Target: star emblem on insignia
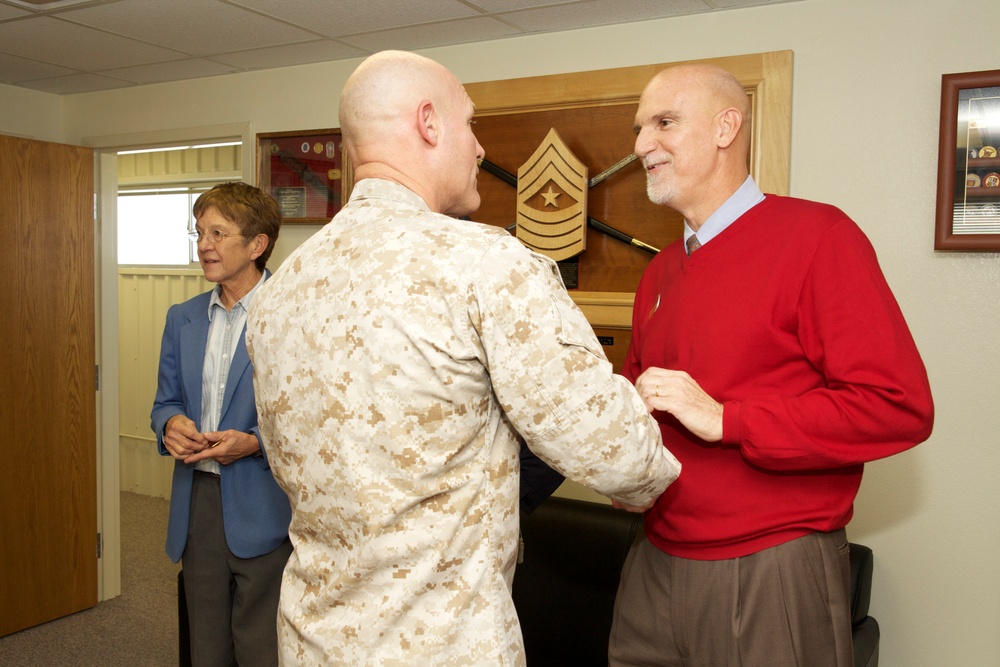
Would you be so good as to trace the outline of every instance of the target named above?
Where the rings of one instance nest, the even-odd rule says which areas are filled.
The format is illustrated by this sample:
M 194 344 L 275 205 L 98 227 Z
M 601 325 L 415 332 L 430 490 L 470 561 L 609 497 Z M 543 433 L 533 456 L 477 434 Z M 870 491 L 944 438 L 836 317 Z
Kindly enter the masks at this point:
M 545 201 L 545 206 L 552 206 L 558 208 L 559 206 L 556 200 L 561 193 L 555 192 L 550 184 L 547 191 L 540 193 Z

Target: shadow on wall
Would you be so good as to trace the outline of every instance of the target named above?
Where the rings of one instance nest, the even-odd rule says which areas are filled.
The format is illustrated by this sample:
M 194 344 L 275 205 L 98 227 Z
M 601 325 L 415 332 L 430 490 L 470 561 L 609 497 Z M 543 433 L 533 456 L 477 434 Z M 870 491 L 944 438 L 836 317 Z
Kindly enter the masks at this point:
M 888 458 L 866 464 L 861 486 L 855 504 L 855 514 L 847 528 L 849 540 L 864 543 L 868 538 L 894 526 L 901 524 L 921 513 L 926 504 L 925 499 L 927 486 L 926 480 L 929 473 L 923 469 L 927 459 L 917 455 L 915 450 L 928 445 L 924 443 L 915 448 Z

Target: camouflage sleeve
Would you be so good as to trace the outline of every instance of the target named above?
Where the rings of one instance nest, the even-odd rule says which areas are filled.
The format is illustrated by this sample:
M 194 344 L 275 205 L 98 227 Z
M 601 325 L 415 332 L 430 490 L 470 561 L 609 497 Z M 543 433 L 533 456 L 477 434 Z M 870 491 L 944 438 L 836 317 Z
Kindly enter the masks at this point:
M 469 311 L 485 351 L 494 392 L 503 410 L 530 448 L 544 461 L 569 478 L 624 504 L 642 506 L 657 498 L 680 472 L 680 464 L 662 445 L 659 428 L 630 383 L 614 373 L 587 319 L 566 293 L 553 261 L 529 251 L 511 237 L 502 237 L 489 248 L 478 265 L 472 281 Z

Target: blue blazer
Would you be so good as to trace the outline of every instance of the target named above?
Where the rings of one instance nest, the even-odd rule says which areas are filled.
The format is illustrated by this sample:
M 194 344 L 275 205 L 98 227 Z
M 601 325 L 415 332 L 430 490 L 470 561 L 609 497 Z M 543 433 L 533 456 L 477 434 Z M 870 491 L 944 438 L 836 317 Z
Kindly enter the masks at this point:
M 163 431 L 168 420 L 176 414 L 185 414 L 201 431 L 202 373 L 209 329 L 208 308 L 212 292 L 207 292 L 168 309 L 161 348 L 157 391 L 151 415 L 151 427 L 157 437 L 158 450 L 163 455 L 170 456 L 163 443 Z M 262 445 L 263 456 L 243 458 L 231 464 L 221 466 L 221 489 L 224 527 L 229 550 L 238 557 L 247 558 L 269 553 L 286 541 L 291 512 L 287 496 L 274 480 Z M 245 337 L 241 336 L 230 368 L 218 430 L 234 429 L 259 436 L 253 382 L 253 371 L 245 344 Z M 191 496 L 195 467 L 175 460 L 166 544 L 166 552 L 175 563 L 180 559 L 185 548 L 188 531 Z

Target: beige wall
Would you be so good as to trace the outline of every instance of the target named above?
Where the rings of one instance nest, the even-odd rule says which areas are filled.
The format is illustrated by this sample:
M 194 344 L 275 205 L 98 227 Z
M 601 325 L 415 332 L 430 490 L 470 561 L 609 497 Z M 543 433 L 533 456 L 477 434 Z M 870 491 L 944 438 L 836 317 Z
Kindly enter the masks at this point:
M 63 116 L 62 98 L 46 93 L 0 84 L 0 133 L 18 136 L 41 141 L 64 143 L 62 122 Z
M 931 440 L 910 452 L 868 466 L 849 533 L 875 550 L 876 572 L 872 608 L 882 627 L 882 666 L 997 665 L 1000 654 L 1000 406 L 1000 256 L 993 254 L 945 254 L 932 251 L 941 73 L 994 69 L 1000 62 L 1000 41 L 987 36 L 1000 21 L 1000 5 L 990 0 L 945 3 L 934 0 L 805 0 L 786 4 L 430 50 L 426 51 L 468 82 L 785 49 L 795 51 L 791 194 L 835 203 L 852 216 L 871 237 L 927 363 L 937 403 L 937 423 Z M 63 105 L 63 136 L 69 143 L 100 135 L 247 122 L 258 132 L 335 126 L 338 89 L 356 62 L 343 62 L 51 99 L 51 106 Z M 52 123 L 39 119 L 37 129 L 0 111 L 0 130 L 44 137 Z M 278 259 L 315 228 L 290 228 L 282 231 Z M 9 88 L 0 89 L 6 103 Z

